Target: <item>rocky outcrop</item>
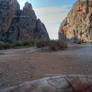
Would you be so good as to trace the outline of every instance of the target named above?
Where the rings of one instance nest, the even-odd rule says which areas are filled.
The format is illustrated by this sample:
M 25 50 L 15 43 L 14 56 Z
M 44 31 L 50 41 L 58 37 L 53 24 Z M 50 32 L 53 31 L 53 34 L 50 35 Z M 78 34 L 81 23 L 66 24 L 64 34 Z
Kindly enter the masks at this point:
M 74 75 L 76 76 L 72 75 L 68 75 L 68 76 L 63 75 L 61 76 L 57 76 L 45 78 L 38 80 L 37 80 L 30 82 L 26 82 L 17 86 L 12 87 L 3 89 L 0 89 L 0 92 L 92 92 L 92 76 L 86 76 Z
M 60 26 L 59 33 L 59 39 L 62 40 L 70 40 L 70 41 L 79 43 L 80 42 L 92 42 L 92 0 L 77 0 L 77 1 L 74 5 L 72 9 L 70 11 L 67 16 L 64 20 Z
M 27 2 L 26 2 L 24 7 L 23 10 L 20 10 L 20 6 L 17 1 L 18 0 L 0 0 L 0 40 L 3 41 L 11 41 L 13 42 L 18 40 L 27 39 L 47 39 L 45 40 L 49 39 L 49 37 L 46 29 L 43 23 L 38 19 L 37 20 L 37 16 L 36 16 L 31 4 Z

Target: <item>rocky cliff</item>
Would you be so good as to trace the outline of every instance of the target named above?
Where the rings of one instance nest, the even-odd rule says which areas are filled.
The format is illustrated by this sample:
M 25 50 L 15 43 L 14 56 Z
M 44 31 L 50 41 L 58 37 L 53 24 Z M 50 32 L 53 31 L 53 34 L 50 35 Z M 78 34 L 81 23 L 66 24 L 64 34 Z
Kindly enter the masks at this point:
M 23 39 L 49 39 L 49 37 L 46 29 L 44 24 L 39 20 L 41 19 L 37 19 L 37 16 L 36 16 L 31 4 L 27 2 L 26 2 L 24 7 L 23 10 L 20 10 L 20 6 L 18 2 L 16 1 L 18 0 L 0 0 L 0 40 L 7 41 L 12 41 L 12 42 Z
M 60 26 L 59 31 L 59 39 L 61 40 L 65 40 L 67 39 L 73 42 L 92 42 L 92 0 L 77 0 L 77 1 L 72 8 L 65 19 L 64 20 Z

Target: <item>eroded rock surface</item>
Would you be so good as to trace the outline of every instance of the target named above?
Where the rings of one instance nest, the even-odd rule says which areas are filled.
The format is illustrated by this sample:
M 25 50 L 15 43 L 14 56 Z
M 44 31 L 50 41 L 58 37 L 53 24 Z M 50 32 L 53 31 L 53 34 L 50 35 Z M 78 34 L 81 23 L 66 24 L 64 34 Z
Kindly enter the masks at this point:
M 67 39 L 72 41 L 73 42 L 78 42 L 76 43 L 85 42 L 92 42 L 92 0 L 77 0 L 77 1 L 74 5 L 72 9 L 70 11 L 67 16 L 64 20 L 60 26 L 59 31 L 59 39 L 62 40 L 67 40 Z
M 80 75 L 82 76 L 78 75 L 71 75 L 65 76 L 67 75 L 63 75 L 59 76 L 51 77 L 40 79 L 41 80 L 37 80 L 30 82 L 26 82 L 17 86 L 12 87 L 8 88 L 7 88 L 0 90 L 0 92 L 92 92 L 92 76 L 86 76 Z
M 18 2 L 16 1 L 18 0 L 0 0 L 0 40 L 7 41 L 13 41 L 13 42 L 17 40 L 26 39 L 49 39 L 49 37 L 46 29 L 43 23 L 38 19 L 37 18 L 37 17 L 33 9 L 31 4 L 27 2 L 26 2 L 24 7 L 23 10 L 20 10 L 20 6 Z

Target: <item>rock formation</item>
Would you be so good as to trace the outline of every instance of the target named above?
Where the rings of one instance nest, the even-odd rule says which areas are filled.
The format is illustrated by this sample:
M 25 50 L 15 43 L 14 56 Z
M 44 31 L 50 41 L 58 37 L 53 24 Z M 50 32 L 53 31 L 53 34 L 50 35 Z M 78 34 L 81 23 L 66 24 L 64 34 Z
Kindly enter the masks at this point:
M 92 0 L 77 0 L 77 1 L 74 5 L 72 9 L 70 11 L 67 16 L 64 20 L 60 26 L 59 33 L 59 39 L 62 40 L 67 40 L 67 39 L 73 42 L 78 42 L 76 43 L 83 42 L 92 42 Z
M 27 2 L 26 2 L 24 7 L 23 10 L 20 10 L 20 6 L 18 2 L 16 1 L 18 0 L 0 0 L 0 40 L 3 41 L 11 41 L 13 42 L 18 40 L 27 39 L 47 39 L 45 40 L 49 39 L 49 37 L 46 29 L 44 25 L 40 20 L 41 19 L 37 19 L 37 18 L 31 4 Z
M 12 87 L 3 89 L 0 89 L 0 92 L 92 92 L 92 76 L 72 75 L 64 76 L 66 75 L 60 75 L 62 76 L 57 76 L 45 78 L 39 80 L 35 80 L 31 82 L 26 82 L 22 84 Z

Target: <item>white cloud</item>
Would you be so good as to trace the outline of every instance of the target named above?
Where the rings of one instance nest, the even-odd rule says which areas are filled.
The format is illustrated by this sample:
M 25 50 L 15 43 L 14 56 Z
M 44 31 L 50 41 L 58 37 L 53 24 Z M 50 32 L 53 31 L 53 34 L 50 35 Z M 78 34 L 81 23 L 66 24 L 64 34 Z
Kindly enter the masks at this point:
M 52 7 L 40 8 L 35 9 L 35 10 L 39 15 L 39 13 L 42 14 L 53 13 L 57 12 L 56 13 L 63 11 L 61 12 L 66 11 L 65 9 L 69 6 L 67 6 L 65 5 L 61 7 Z M 39 10 L 40 10 L 40 11 L 39 12 Z
M 69 8 L 69 5 L 63 5 L 65 6 L 58 7 L 54 7 L 40 8 L 34 9 L 36 13 L 36 14 L 41 20 L 45 25 L 49 34 L 51 39 L 57 39 L 58 37 L 58 32 L 59 26 L 63 19 L 66 17 L 69 10 L 68 6 Z

